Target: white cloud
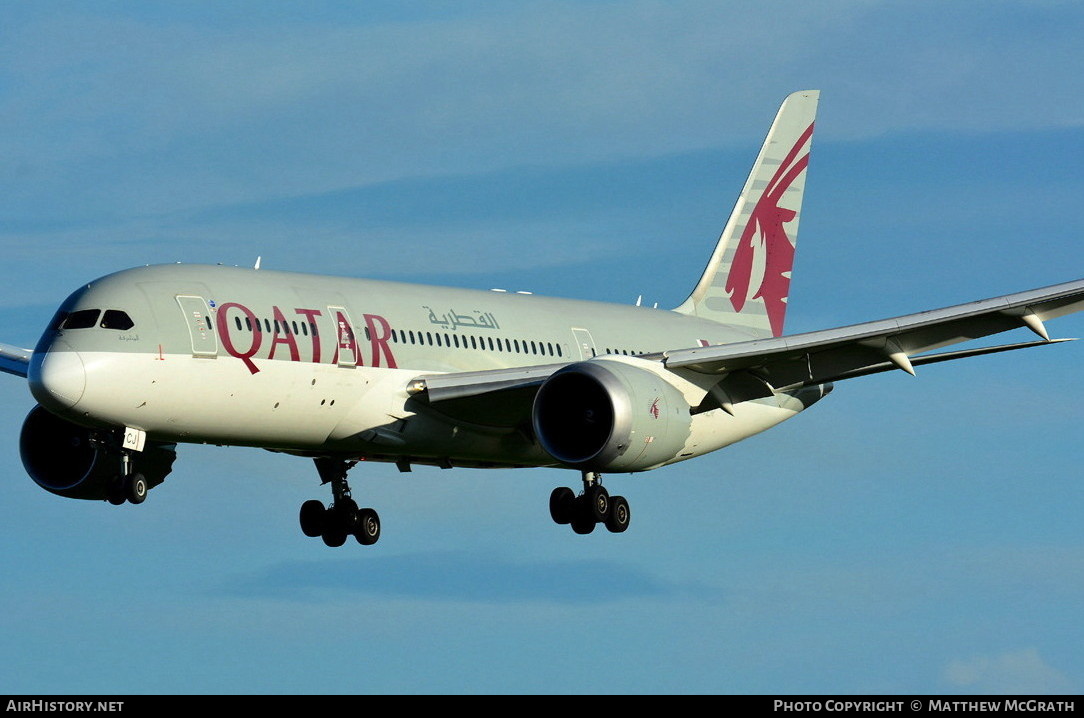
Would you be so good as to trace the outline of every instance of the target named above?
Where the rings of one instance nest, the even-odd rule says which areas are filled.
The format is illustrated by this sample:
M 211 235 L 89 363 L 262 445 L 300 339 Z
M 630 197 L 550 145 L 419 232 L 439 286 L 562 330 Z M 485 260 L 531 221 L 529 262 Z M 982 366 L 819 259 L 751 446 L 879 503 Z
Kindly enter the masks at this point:
M 1072 680 L 1062 672 L 1046 663 L 1035 647 L 993 655 L 981 655 L 951 661 L 943 671 L 943 679 L 953 686 L 969 692 L 997 694 L 1062 694 L 1075 692 L 1077 688 Z

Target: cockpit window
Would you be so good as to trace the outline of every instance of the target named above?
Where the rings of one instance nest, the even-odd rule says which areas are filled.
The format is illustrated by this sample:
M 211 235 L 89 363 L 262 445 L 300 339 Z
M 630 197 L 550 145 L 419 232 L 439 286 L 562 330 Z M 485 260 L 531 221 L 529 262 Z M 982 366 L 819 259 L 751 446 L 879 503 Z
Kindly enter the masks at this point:
M 93 327 L 96 325 L 98 317 L 101 312 L 99 309 L 86 309 L 70 313 L 60 326 L 61 329 L 81 329 Z
M 106 310 L 103 316 L 100 324 L 101 328 L 120 330 L 123 331 L 133 327 L 134 323 L 127 313 L 119 310 Z

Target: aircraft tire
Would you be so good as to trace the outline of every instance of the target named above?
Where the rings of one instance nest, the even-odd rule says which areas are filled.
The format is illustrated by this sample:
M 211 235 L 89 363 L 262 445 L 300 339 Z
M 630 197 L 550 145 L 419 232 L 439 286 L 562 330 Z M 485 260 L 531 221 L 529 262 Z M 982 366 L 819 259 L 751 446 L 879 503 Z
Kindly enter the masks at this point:
M 303 503 L 301 506 L 299 518 L 302 531 L 306 536 L 315 538 L 321 536 L 326 522 L 326 509 L 322 502 L 315 500 L 310 500 Z
M 125 492 L 127 500 L 133 504 L 140 504 L 144 502 L 149 491 L 149 485 L 145 477 L 140 473 L 134 473 L 125 480 Z
M 379 540 L 381 529 L 379 516 L 375 510 L 371 508 L 362 508 L 357 513 L 356 527 L 353 534 L 358 543 L 364 545 L 370 545 L 374 544 Z
M 590 516 L 597 522 L 605 522 L 609 513 L 610 503 L 610 499 L 608 493 L 604 487 L 596 483 L 588 487 L 584 494 L 584 500 Z
M 607 529 L 613 533 L 619 533 L 623 532 L 628 528 L 631 518 L 631 514 L 628 502 L 623 496 L 613 496 L 610 501 L 609 515 L 606 520 L 605 524 Z
M 123 479 L 118 477 L 111 488 L 107 491 L 106 499 L 109 503 L 115 506 L 123 505 L 127 500 Z
M 576 498 L 574 493 L 569 487 L 559 487 L 554 489 L 550 496 L 549 505 L 551 517 L 554 522 L 560 525 L 569 524 L 574 513 L 576 505 Z
M 339 523 L 347 535 L 353 534 L 357 527 L 359 518 L 359 510 L 355 501 L 348 497 L 336 502 L 332 510 L 334 514 L 334 520 Z
M 332 521 L 329 525 L 325 527 L 321 535 L 323 542 L 330 547 L 341 547 L 345 542 L 348 534 L 342 526 L 336 521 Z
M 574 514 L 570 522 L 572 530 L 578 534 L 584 535 L 592 533 L 597 523 L 593 515 L 592 508 L 586 501 L 587 496 L 581 496 L 576 499 Z
M 577 519 L 570 522 L 573 531 L 578 534 L 584 535 L 592 533 L 597 523 L 592 519 L 585 520 L 581 519 Z

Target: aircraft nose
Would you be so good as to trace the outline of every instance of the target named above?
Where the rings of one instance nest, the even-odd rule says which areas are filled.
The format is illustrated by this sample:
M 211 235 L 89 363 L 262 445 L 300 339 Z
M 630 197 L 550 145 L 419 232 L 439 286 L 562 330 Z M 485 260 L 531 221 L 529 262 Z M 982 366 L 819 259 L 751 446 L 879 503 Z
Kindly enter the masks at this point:
M 62 341 L 54 341 L 42 355 L 39 362 L 37 352 L 32 359 L 28 375 L 31 392 L 36 400 L 45 407 L 63 410 L 73 408 L 82 397 L 86 387 L 86 372 L 81 357 L 70 345 Z

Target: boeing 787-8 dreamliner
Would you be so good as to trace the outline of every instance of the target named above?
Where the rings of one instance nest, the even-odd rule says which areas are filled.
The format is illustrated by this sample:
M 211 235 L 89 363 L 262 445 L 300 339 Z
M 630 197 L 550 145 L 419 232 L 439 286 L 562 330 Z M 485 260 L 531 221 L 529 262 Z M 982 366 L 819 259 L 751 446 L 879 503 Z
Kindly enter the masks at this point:
M 629 503 L 603 488 L 602 474 L 652 470 L 709 453 L 775 426 L 825 398 L 835 382 L 893 369 L 913 373 L 920 365 L 1052 343 L 1045 321 L 1084 308 L 1084 280 L 890 319 L 789 336 L 783 330 L 818 96 L 816 90 L 786 97 L 702 276 L 684 303 L 672 310 L 388 282 L 221 266 L 167 265 L 127 269 L 87 283 L 65 299 L 33 351 L 0 344 L 0 370 L 25 377 L 37 402 L 22 427 L 20 446 L 24 467 L 41 488 L 68 498 L 138 503 L 172 471 L 177 443 L 205 443 L 259 447 L 313 459 L 321 481 L 331 486 L 331 504 L 311 499 L 300 507 L 302 532 L 337 547 L 350 536 L 370 545 L 381 535 L 375 510 L 357 506 L 346 475 L 358 461 L 387 462 L 406 472 L 413 466 L 514 468 L 546 466 L 578 472 L 583 489 L 556 488 L 550 496 L 551 519 L 585 535 L 599 524 L 620 533 L 631 523 Z M 1035 341 L 940 352 L 939 348 L 1021 327 L 1039 335 Z

